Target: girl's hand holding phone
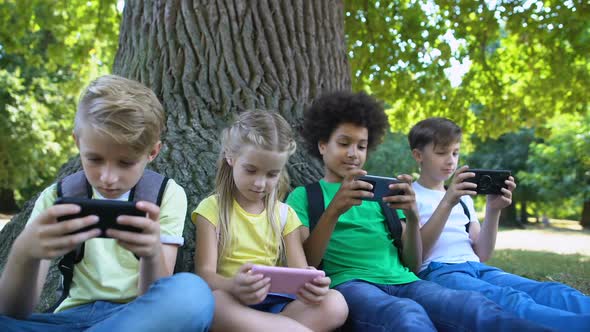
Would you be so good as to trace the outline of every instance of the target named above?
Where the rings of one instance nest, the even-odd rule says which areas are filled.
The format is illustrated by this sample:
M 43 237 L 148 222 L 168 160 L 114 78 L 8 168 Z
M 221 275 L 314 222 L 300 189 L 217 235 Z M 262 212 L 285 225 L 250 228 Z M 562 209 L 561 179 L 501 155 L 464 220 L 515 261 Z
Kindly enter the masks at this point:
M 255 274 L 251 272 L 252 264 L 247 263 L 247 264 L 242 265 L 232 280 L 233 284 L 230 293 L 242 303 L 246 305 L 253 305 L 262 302 L 266 297 L 270 288 L 270 278 L 260 274 Z
M 317 277 L 311 282 L 306 283 L 297 293 L 297 298 L 301 301 L 308 304 L 319 304 L 329 292 L 329 286 L 331 282 L 330 278 L 326 276 L 322 277 Z M 315 269 L 313 266 L 308 268 Z

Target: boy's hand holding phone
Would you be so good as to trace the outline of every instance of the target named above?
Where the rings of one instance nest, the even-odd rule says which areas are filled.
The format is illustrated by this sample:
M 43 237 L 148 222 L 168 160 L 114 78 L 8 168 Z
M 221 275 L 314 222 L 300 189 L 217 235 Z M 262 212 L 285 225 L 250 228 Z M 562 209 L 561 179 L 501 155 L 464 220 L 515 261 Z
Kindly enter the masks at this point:
M 459 203 L 460 197 L 467 195 L 475 196 L 477 193 L 475 190 L 477 186 L 476 184 L 471 182 L 465 181 L 466 179 L 474 177 L 475 173 L 468 171 L 470 167 L 466 166 L 462 166 L 456 170 L 454 175 L 449 185 L 443 198 L 442 202 L 446 202 L 448 206 L 452 207 Z
M 79 213 L 81 208 L 78 205 L 68 204 L 50 206 L 28 224 L 16 240 L 14 245 L 16 250 L 21 250 L 25 258 L 40 260 L 43 259 L 51 259 L 62 256 L 76 248 L 80 244 L 87 240 L 100 236 L 100 229 L 94 228 L 81 232 L 77 232 L 98 222 L 98 217 L 94 215 L 76 218 L 60 222 L 57 219 L 62 217 Z
M 247 262 L 246 264 L 242 265 L 232 280 L 232 286 L 230 293 L 243 304 L 248 305 L 258 304 L 264 300 L 268 294 L 271 285 L 270 278 L 260 274 L 256 274 L 252 273 L 251 269 L 253 265 Z
M 106 235 L 111 238 L 116 239 L 121 246 L 132 252 L 139 257 L 148 258 L 156 257 L 162 253 L 162 246 L 160 236 L 160 229 L 159 218 L 160 208 L 155 204 L 145 201 L 140 201 L 135 204 L 137 209 L 146 213 L 146 216 L 141 216 L 121 215 L 117 217 L 116 221 L 118 225 L 130 226 L 141 230 L 141 232 L 136 232 L 111 228 L 106 230 Z
M 354 169 L 348 173 L 346 177 L 342 180 L 340 188 L 330 203 L 326 211 L 333 208 L 338 216 L 349 210 L 352 206 L 361 204 L 363 198 L 372 198 L 374 194 L 370 191 L 374 188 L 370 183 L 356 179 L 360 176 L 363 176 L 367 174 L 363 169 Z
M 393 183 L 389 184 L 388 189 L 395 194 L 390 196 L 385 196 L 382 200 L 388 203 L 389 206 L 394 209 L 402 209 L 406 215 L 408 221 L 414 221 L 418 222 L 418 212 L 415 194 L 411 184 L 413 179 L 410 175 L 402 174 L 397 177 Z
M 507 180 L 503 183 L 507 186 L 501 189 L 503 195 L 486 195 L 486 208 L 490 209 L 495 209 L 500 210 L 504 208 L 509 206 L 512 202 L 512 193 L 516 187 L 513 176 L 509 176 Z

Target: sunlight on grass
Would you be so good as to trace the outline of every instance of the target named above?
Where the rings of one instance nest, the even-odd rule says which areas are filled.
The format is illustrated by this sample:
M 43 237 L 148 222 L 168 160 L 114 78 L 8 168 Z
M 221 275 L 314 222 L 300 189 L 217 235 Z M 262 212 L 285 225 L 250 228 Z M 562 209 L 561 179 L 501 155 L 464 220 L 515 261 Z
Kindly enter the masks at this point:
M 541 281 L 555 281 L 570 285 L 586 294 L 590 294 L 590 256 L 575 254 L 559 254 L 550 252 L 507 249 L 503 250 L 496 250 L 493 257 L 486 263 L 500 268 L 510 273 Z

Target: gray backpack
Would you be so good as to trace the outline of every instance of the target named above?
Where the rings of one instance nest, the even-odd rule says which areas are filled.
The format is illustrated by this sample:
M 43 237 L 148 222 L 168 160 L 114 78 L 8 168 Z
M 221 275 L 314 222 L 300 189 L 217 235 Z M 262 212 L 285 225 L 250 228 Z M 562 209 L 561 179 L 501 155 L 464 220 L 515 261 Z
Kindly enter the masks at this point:
M 169 178 L 155 172 L 145 169 L 144 173 L 136 185 L 131 190 L 129 197 L 129 201 L 137 202 L 140 201 L 148 201 L 160 206 L 164 193 Z M 61 287 L 57 290 L 62 292 L 59 300 L 46 312 L 53 312 L 59 305 L 64 300 L 68 297 L 73 277 L 74 266 L 81 261 L 84 255 L 84 242 L 75 249 L 63 256 L 59 262 L 58 267 L 62 275 L 62 280 Z M 93 194 L 92 189 L 83 171 L 79 171 L 64 178 L 57 183 L 57 194 L 58 198 L 65 197 L 87 198 L 91 199 Z

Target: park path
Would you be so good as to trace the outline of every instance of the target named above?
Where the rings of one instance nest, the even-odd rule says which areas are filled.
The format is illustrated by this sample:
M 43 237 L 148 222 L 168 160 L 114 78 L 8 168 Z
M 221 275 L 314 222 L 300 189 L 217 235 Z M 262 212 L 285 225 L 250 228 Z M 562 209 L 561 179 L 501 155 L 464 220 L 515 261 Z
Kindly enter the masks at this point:
M 547 251 L 562 254 L 581 254 L 586 256 L 590 256 L 590 232 L 568 228 L 556 227 L 541 229 L 535 229 L 529 228 L 525 229 L 503 230 L 497 235 L 496 249 L 517 249 L 537 251 Z

